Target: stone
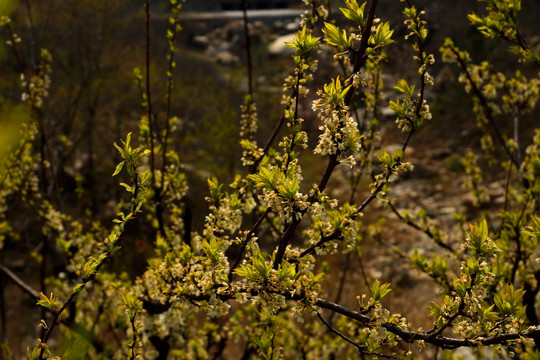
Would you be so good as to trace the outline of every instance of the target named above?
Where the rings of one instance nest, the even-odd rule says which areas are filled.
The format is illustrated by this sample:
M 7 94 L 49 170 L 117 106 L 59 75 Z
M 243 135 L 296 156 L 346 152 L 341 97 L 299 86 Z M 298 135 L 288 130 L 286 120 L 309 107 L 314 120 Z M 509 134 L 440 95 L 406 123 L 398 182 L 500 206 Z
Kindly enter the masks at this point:
M 209 44 L 209 40 L 208 36 L 202 35 L 198 35 L 193 37 L 193 43 L 199 46 L 204 47 L 206 48 Z
M 299 21 L 292 21 L 294 22 L 290 22 L 285 25 L 285 29 L 288 31 L 298 31 L 300 26 L 300 25 Z
M 293 48 L 289 47 L 284 43 L 289 42 L 293 42 L 295 38 L 296 33 L 289 34 L 277 37 L 268 47 L 267 49 L 270 55 L 275 56 L 290 56 L 295 53 Z
M 215 59 L 218 63 L 229 66 L 237 64 L 240 60 L 238 56 L 235 55 L 228 51 L 223 51 L 221 52 L 220 52 L 215 55 Z

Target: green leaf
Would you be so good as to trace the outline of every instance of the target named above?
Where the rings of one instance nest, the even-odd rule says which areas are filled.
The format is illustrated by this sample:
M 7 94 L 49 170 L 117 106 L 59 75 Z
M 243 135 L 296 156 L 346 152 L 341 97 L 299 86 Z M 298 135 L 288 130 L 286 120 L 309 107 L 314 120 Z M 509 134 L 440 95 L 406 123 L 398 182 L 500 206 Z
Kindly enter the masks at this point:
M 279 170 L 274 168 L 271 171 L 268 167 L 261 166 L 258 174 L 249 175 L 248 178 L 255 182 L 255 187 L 261 187 L 269 189 L 275 189 L 278 179 L 283 176 Z
M 33 349 L 31 353 L 28 347 L 27 350 L 27 355 L 29 359 L 30 360 L 35 360 L 39 359 L 41 354 L 42 354 L 42 359 L 49 359 L 51 352 L 47 344 L 43 343 L 39 344 L 41 345 L 36 345 Z M 44 349 L 43 354 L 41 353 L 43 348 Z
M 261 282 L 265 281 L 269 276 L 272 270 L 272 264 L 266 261 L 263 254 L 258 252 L 252 256 L 250 264 L 241 265 L 235 272 L 238 275 L 252 281 Z
M 85 285 L 81 283 L 79 284 L 78 284 L 74 287 L 72 292 L 75 294 L 78 294 L 82 289 L 83 291 L 84 286 Z
M 493 304 L 488 307 L 479 311 L 479 315 L 480 319 L 487 321 L 496 321 L 500 320 L 500 318 L 497 314 L 496 312 L 492 311 L 495 305 L 496 304 Z
M 222 253 L 222 243 L 214 237 L 213 237 L 208 241 L 204 240 L 202 245 L 204 251 L 210 260 L 214 263 L 218 263 L 220 258 L 220 254 Z
M 533 216 L 529 225 L 525 227 L 522 233 L 533 238 L 540 239 L 540 217 L 536 216 Z
M 452 285 L 455 290 L 458 297 L 463 298 L 465 297 L 468 291 L 468 286 L 458 279 L 455 279 L 452 283 Z
M 365 2 L 359 6 L 357 0 L 345 0 L 346 8 L 340 8 L 340 10 L 344 16 L 353 21 L 354 21 L 363 27 L 365 25 L 364 12 L 365 7 L 367 3 Z
M 295 49 L 295 53 L 294 56 L 306 57 L 308 54 L 318 46 L 320 38 L 312 36 L 311 31 L 308 31 L 305 25 L 300 31 L 298 31 L 293 42 L 285 42 L 286 46 L 290 47 Z
M 126 160 L 122 161 L 117 165 L 115 170 L 112 176 L 114 177 L 115 176 L 119 173 L 120 173 L 122 169 L 125 162 L 125 161 Z
M 398 90 L 398 91 L 407 95 L 411 97 L 415 94 L 414 93 L 415 85 L 409 86 L 406 80 L 404 79 L 399 79 L 398 82 L 397 86 L 394 87 L 394 89 Z
M 513 285 L 511 284 L 506 286 L 503 290 L 495 294 L 494 299 L 495 305 L 503 315 L 518 315 L 518 311 L 519 312 L 523 311 L 522 299 L 525 292 L 523 289 L 518 289 L 514 291 Z
M 278 191 L 280 195 L 284 197 L 289 199 L 293 199 L 296 194 L 298 193 L 299 189 L 299 184 L 298 180 L 295 176 L 294 178 L 286 178 L 284 182 L 280 185 L 278 187 Z
M 432 301 L 428 307 L 429 310 L 431 315 L 439 316 L 443 313 L 440 305 Z
M 370 38 L 370 43 L 374 45 L 375 48 L 380 47 L 387 46 L 395 42 L 391 38 L 394 31 L 390 27 L 389 21 L 384 23 L 379 24 L 376 29 L 375 33 Z
M 48 298 L 41 292 L 40 291 L 39 295 L 41 299 L 37 303 L 37 305 L 47 308 L 51 309 L 51 304 L 49 298 Z
M 296 275 L 296 270 L 295 266 L 291 264 L 286 261 L 283 261 L 280 266 L 280 267 L 277 272 L 277 274 L 278 280 L 282 281 L 288 279 L 294 279 Z
M 219 202 L 224 195 L 223 196 L 222 190 L 223 184 L 220 184 L 218 180 L 214 175 L 212 178 L 208 178 L 207 181 L 209 187 L 210 195 L 210 199 L 211 199 L 213 203 L 219 203 Z
M 487 222 L 484 218 L 480 223 L 476 224 L 471 224 L 470 227 L 471 231 L 468 234 L 468 245 L 475 255 L 480 256 L 487 257 L 491 256 L 498 251 L 497 247 L 494 241 L 488 236 L 489 232 Z
M 239 276 L 247 279 L 252 281 L 256 281 L 257 277 L 253 269 L 252 265 L 242 265 L 234 271 Z
M 354 42 L 352 37 L 348 37 L 345 30 L 340 31 L 340 30 L 336 25 L 326 22 L 325 21 L 325 26 L 322 30 L 326 36 L 325 41 L 330 45 L 337 47 L 341 51 L 354 49 Z
M 131 186 L 127 184 L 122 182 L 123 183 L 118 184 L 125 188 L 128 192 L 132 193 L 134 192 L 134 188 Z
M 124 143 L 124 149 L 127 153 L 130 148 L 131 150 L 130 144 L 132 132 L 130 132 L 127 134 L 126 141 Z
M 375 302 L 377 303 L 379 302 L 391 291 L 389 282 L 381 285 L 378 279 L 376 279 L 373 284 L 371 290 L 371 295 Z
M 415 247 L 413 255 L 410 256 L 410 258 L 413 263 L 414 267 L 415 267 L 420 270 L 423 271 L 425 270 L 428 264 L 428 259 L 420 254 L 420 253 Z
M 344 99 L 347 93 L 352 85 L 349 85 L 345 87 L 342 86 L 339 76 L 336 79 L 332 79 L 331 83 L 325 84 L 323 88 L 326 95 L 331 99 L 332 103 L 339 106 Z
M 125 158 L 125 154 L 124 150 L 120 147 L 118 146 L 116 142 L 113 143 L 113 144 L 116 149 L 117 149 L 120 154 L 121 154 L 122 158 Z
M 58 300 L 58 298 L 54 297 L 54 296 L 53 292 L 48 299 L 44 294 L 40 292 L 39 295 L 41 299 L 37 303 L 37 305 L 50 309 L 52 311 L 56 311 L 60 308 L 60 304 Z

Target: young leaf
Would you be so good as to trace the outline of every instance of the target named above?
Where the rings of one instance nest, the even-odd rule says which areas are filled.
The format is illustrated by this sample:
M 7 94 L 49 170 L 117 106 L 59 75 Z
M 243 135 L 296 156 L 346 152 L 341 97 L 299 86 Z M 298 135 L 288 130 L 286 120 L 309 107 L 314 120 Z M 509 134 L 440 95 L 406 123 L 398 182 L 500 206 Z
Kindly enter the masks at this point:
M 125 162 L 125 161 L 126 160 L 122 161 L 117 165 L 115 170 L 112 176 L 114 177 L 115 176 L 119 173 L 120 173 L 122 169 Z
M 326 22 L 325 21 L 325 26 L 322 30 L 326 36 L 325 41 L 330 45 L 337 47 L 340 51 L 349 50 L 353 49 L 354 45 L 352 37 L 348 37 L 345 30 L 340 31 L 340 30 L 336 25 Z
M 391 291 L 389 282 L 381 285 L 378 279 L 376 279 L 373 284 L 371 290 L 371 295 L 375 302 L 377 303 L 379 302 Z
M 346 8 L 340 8 L 340 10 L 344 16 L 351 20 L 356 22 L 359 25 L 363 27 L 365 25 L 364 12 L 365 7 L 367 3 L 365 2 L 359 6 L 357 0 L 345 0 Z

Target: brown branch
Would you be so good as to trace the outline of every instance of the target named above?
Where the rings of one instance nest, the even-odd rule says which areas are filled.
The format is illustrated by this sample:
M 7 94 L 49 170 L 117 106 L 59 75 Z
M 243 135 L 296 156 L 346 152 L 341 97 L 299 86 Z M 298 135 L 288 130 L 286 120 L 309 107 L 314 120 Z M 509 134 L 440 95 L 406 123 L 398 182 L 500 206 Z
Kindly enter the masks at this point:
M 269 207 L 259 218 L 253 226 L 249 231 L 244 240 L 239 250 L 239 252 L 233 264 L 230 268 L 228 276 L 229 281 L 233 280 L 232 279 L 233 273 L 236 268 L 239 264 L 243 256 L 245 250 L 249 241 L 256 231 L 262 222 L 270 212 L 271 208 Z
M 318 311 L 315 311 L 316 315 L 321 322 L 333 333 L 337 335 L 347 342 L 355 346 L 360 352 L 361 353 L 366 353 L 368 350 L 366 346 L 365 345 L 361 345 L 352 340 L 342 333 L 333 327 L 330 323 L 326 321 Z
M 321 236 L 321 239 L 316 243 L 310 246 L 301 252 L 299 256 L 300 258 L 313 253 L 319 247 L 333 240 L 342 240 L 341 236 L 342 236 L 341 230 L 337 230 L 332 233 L 328 235 L 324 236 Z
M 390 200 L 388 204 L 393 213 L 404 223 L 409 226 L 417 230 L 422 232 L 432 239 L 436 244 L 445 249 L 451 252 L 455 252 L 451 245 L 445 243 L 440 239 L 436 239 L 429 227 L 423 229 L 421 226 L 409 219 L 406 220 L 399 211 Z
M 273 269 L 278 270 L 279 266 L 283 260 L 286 248 L 293 236 L 296 228 L 300 224 L 301 220 L 295 217 L 292 222 L 287 228 L 280 238 L 278 244 L 278 248 L 274 260 L 273 265 Z
M 248 92 L 253 100 L 253 74 L 252 65 L 251 50 L 249 30 L 248 26 L 247 7 L 247 0 L 242 0 L 242 5 L 243 23 L 246 46 L 245 46 L 247 61 L 248 88 Z
M 63 312 L 71 305 L 82 289 L 89 283 L 95 280 L 96 277 L 100 270 L 112 254 L 112 249 L 118 246 L 123 240 L 125 232 L 125 226 L 126 222 L 124 221 L 120 226 L 120 230 L 117 235 L 116 239 L 113 244 L 107 245 L 108 249 L 103 254 L 105 255 L 97 264 L 94 268 L 91 274 L 81 279 L 81 283 L 77 284 L 83 288 L 78 291 L 73 291 L 68 298 L 57 311 L 51 309 L 53 316 L 52 322 L 48 326 L 45 333 L 42 337 L 41 342 L 42 346 L 37 360 L 42 360 L 45 352 L 45 345 L 47 342 L 53 331 L 60 322 L 59 319 Z M 139 176 L 137 172 L 133 177 L 134 183 L 134 190 L 131 203 L 130 210 L 131 219 L 133 219 L 138 211 L 139 205 L 136 200 L 140 189 Z
M 512 39 L 506 35 L 504 31 L 498 31 L 498 35 L 504 40 L 512 44 L 514 44 L 520 47 L 526 51 L 531 49 L 523 37 L 518 27 L 516 19 L 507 11 L 505 11 L 499 7 L 497 2 L 491 2 L 495 9 L 503 13 L 506 18 L 509 22 L 513 23 L 515 31 L 516 31 L 516 35 L 515 39 Z M 540 67 L 540 62 L 538 59 L 534 59 L 533 63 L 534 62 L 537 67 Z
M 128 346 L 131 354 L 130 359 L 131 360 L 135 360 L 136 356 L 137 335 L 137 330 L 135 322 L 135 313 L 132 318 L 131 316 L 130 318 L 130 322 L 132 333 L 132 337 L 131 342 Z
M 174 57 L 176 50 L 175 46 L 176 42 L 176 38 L 177 34 L 176 27 L 178 23 L 178 13 L 176 10 L 174 13 L 173 23 L 171 25 L 173 35 L 170 41 L 170 49 L 168 65 L 167 85 L 166 106 L 166 114 L 165 133 L 163 141 L 162 158 L 162 166 L 164 171 L 167 163 L 167 149 L 170 132 L 171 104 L 172 106 L 172 92 L 174 84 L 173 77 L 174 63 Z M 165 178 L 162 174 L 160 189 L 164 189 L 164 180 Z
M 145 0 L 144 9 L 145 7 L 145 23 L 146 27 L 145 58 L 146 75 L 145 84 L 146 104 L 148 121 L 149 125 L 150 138 L 151 164 L 151 170 L 152 178 L 151 176 L 152 187 L 155 188 L 155 163 L 154 140 L 155 135 L 154 132 L 154 119 L 152 107 L 151 91 L 150 86 L 151 78 L 150 59 L 151 55 L 150 44 L 150 11 L 149 0 Z
M 151 185 L 154 192 L 153 199 L 156 203 L 155 209 L 160 233 L 163 237 L 166 237 L 166 233 L 163 218 L 163 209 L 161 195 L 162 188 L 161 188 L 156 185 L 155 144 L 157 122 L 153 113 L 153 108 L 151 94 L 151 70 L 150 65 L 151 51 L 150 47 L 151 43 L 150 32 L 150 9 L 149 0 L 145 0 L 144 8 L 145 10 L 145 30 L 146 34 L 145 39 L 145 65 L 146 71 L 145 84 L 145 88 L 147 117 L 149 126 L 150 148 L 150 159 Z M 169 119 L 166 120 L 168 124 Z
M 390 332 L 398 336 L 405 342 L 410 343 L 420 340 L 433 345 L 446 349 L 453 349 L 461 347 L 473 347 L 486 346 L 506 343 L 506 342 L 523 338 L 534 338 L 540 336 L 540 329 L 536 329 L 520 333 L 511 333 L 499 334 L 487 337 L 480 337 L 476 339 L 462 339 L 443 336 L 433 336 L 433 334 L 428 332 L 414 332 L 401 328 L 395 324 L 389 323 L 384 323 L 380 325 Z M 333 311 L 347 317 L 358 321 L 367 326 L 374 320 L 370 317 L 361 313 L 324 299 L 317 299 L 315 305 L 322 308 Z
M 365 63 L 367 59 L 367 54 L 366 52 L 369 44 L 368 41 L 371 34 L 371 30 L 375 16 L 375 11 L 379 0 L 372 0 L 370 4 L 368 12 L 368 16 L 365 27 L 363 31 L 360 45 L 358 50 L 354 51 L 355 55 L 355 62 L 353 67 L 352 74 L 358 73 Z M 344 100 L 346 106 L 350 105 L 352 98 L 354 94 L 354 87 L 352 87 L 347 93 Z
M 459 304 L 458 309 L 455 314 L 454 314 L 446 319 L 448 320 L 439 328 L 433 328 L 433 330 L 431 331 L 427 331 L 429 332 L 431 337 L 435 338 L 442 334 L 444 330 L 445 330 L 452 325 L 453 321 L 459 316 L 464 314 L 465 302 L 461 298 Z
M 15 33 L 14 33 L 10 23 L 9 22 L 6 26 L 8 34 L 14 53 L 16 59 L 17 65 L 21 74 L 24 74 L 24 67 L 21 55 L 17 48 L 17 44 L 15 36 Z
M 487 101 L 478 87 L 472 78 L 470 73 L 467 68 L 465 61 L 460 55 L 458 51 L 452 47 L 450 49 L 454 54 L 466 77 L 475 95 L 479 100 L 482 107 L 484 111 L 485 116 L 488 121 L 495 136 L 497 140 L 503 148 L 506 154 L 512 163 L 520 171 L 520 165 L 519 161 L 515 158 L 505 142 L 501 132 L 489 107 Z M 491 136 L 493 137 L 493 133 Z
M 349 252 L 346 256 L 345 261 L 341 270 L 340 278 L 338 287 L 335 298 L 334 297 L 334 302 L 339 303 L 343 294 L 344 288 L 345 290 L 345 285 L 348 272 L 349 272 L 351 260 L 351 252 Z M 331 325 L 334 321 L 335 313 L 331 313 L 329 320 L 328 320 Z
M 38 292 L 33 288 L 21 279 L 14 273 L 11 270 L 0 263 L 0 271 L 4 272 L 10 279 L 11 280 L 20 288 L 32 297 L 38 299 L 40 298 Z
M 267 141 L 263 149 L 261 156 L 257 159 L 253 163 L 250 168 L 250 173 L 254 173 L 256 171 L 259 164 L 267 153 L 282 127 L 285 121 L 285 112 L 284 112 L 273 130 L 273 131 L 270 137 Z M 290 108 L 288 107 L 285 109 L 287 110 Z
M 96 350 L 99 353 L 103 353 L 104 347 L 96 337 L 95 335 L 80 324 L 73 321 L 69 321 L 66 319 L 61 319 L 59 322 L 66 326 L 72 331 L 89 342 Z M 25 292 L 31 297 L 36 300 L 40 299 L 39 293 L 35 290 L 28 284 L 21 279 L 7 267 L 0 263 L 0 271 L 7 275 L 12 282 Z M 53 313 L 49 308 L 45 308 L 47 312 Z
M 353 73 L 357 73 L 364 64 L 367 58 L 366 52 L 368 45 L 368 41 L 375 14 L 375 10 L 378 0 L 373 0 L 370 5 L 368 18 L 359 49 L 355 51 L 356 57 L 353 69 Z M 293 236 L 295 231 L 301 220 L 295 218 L 280 238 L 278 247 L 274 261 L 273 268 L 277 269 L 282 261 L 286 248 Z M 323 192 L 335 168 L 339 163 L 337 159 L 340 153 L 338 152 L 329 156 L 329 160 L 326 168 L 318 187 L 319 192 Z M 344 102 L 345 106 L 349 106 L 355 89 L 351 87 L 345 96 Z M 311 202 L 316 201 L 312 197 Z M 307 211 L 303 210 L 302 215 Z
M 38 68 L 36 53 L 37 54 L 36 42 L 35 29 L 34 23 L 32 15 L 32 11 L 31 7 L 30 0 L 25 0 L 25 4 L 27 16 L 28 23 L 30 28 L 30 47 L 32 63 L 32 67 L 36 73 Z
M 278 247 L 273 264 L 273 268 L 277 270 L 283 259 L 286 248 L 290 241 L 294 235 L 296 228 L 300 223 L 303 215 L 307 212 L 307 209 L 300 211 L 301 217 L 299 218 L 294 217 L 293 221 L 287 228 L 280 238 L 278 243 Z M 318 191 L 323 192 L 327 184 L 334 169 L 339 163 L 337 160 L 338 154 L 330 155 L 329 162 L 321 180 L 318 186 Z M 316 201 L 315 196 L 310 196 L 310 202 L 312 203 Z
M 503 333 L 485 337 L 479 336 L 473 339 L 464 339 L 442 336 L 436 329 L 424 332 L 417 332 L 402 328 L 395 324 L 386 322 L 376 326 L 377 320 L 361 312 L 349 308 L 334 302 L 320 298 L 316 298 L 310 303 L 314 306 L 331 311 L 358 322 L 363 326 L 370 327 L 379 326 L 401 338 L 405 343 L 412 343 L 420 340 L 444 349 L 455 349 L 461 347 L 475 347 L 502 344 L 523 338 L 540 338 L 540 329 L 533 329 L 517 333 Z M 292 294 L 288 292 L 272 291 L 267 291 L 270 293 L 281 295 L 286 299 L 301 302 L 306 300 L 305 294 Z M 194 304 L 199 301 L 209 301 L 212 295 L 206 294 L 204 295 L 184 295 L 183 297 Z M 224 294 L 215 294 L 219 299 L 223 301 L 235 300 L 235 294 L 231 293 Z M 249 295 L 256 296 L 261 293 L 252 289 L 240 292 Z M 149 299 L 141 299 L 144 304 L 154 302 Z

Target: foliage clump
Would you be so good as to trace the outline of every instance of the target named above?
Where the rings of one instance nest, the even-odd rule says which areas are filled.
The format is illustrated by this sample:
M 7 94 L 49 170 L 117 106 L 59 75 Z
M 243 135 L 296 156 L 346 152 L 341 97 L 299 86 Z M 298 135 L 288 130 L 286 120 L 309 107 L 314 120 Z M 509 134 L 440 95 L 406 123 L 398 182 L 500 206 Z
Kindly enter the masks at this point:
M 145 64 L 133 71 L 143 110 L 138 123 L 138 136 L 131 133 L 116 147 L 118 162 L 111 175 L 123 177 L 119 185 L 128 192 L 112 205 L 116 215 L 108 227 L 89 208 L 78 218 L 65 211 L 59 174 L 61 152 L 53 144 L 67 147 L 75 140 L 54 132 L 46 109 L 55 105 L 48 100 L 54 82 L 53 55 L 43 48 L 33 70 L 26 68 L 21 55 L 22 42 L 6 16 L 0 18 L 20 76 L 19 98 L 11 101 L 25 109 L 19 138 L 4 153 L 0 169 L 0 249 L 5 250 L 25 237 L 25 232 L 11 212 L 21 208 L 32 212 L 41 228 L 42 251 L 31 251 L 32 261 L 41 266 L 40 292 L 35 290 L 0 262 L 1 271 L 33 298 L 42 310 L 38 340 L 28 347 L 28 359 L 50 359 L 62 357 L 153 359 L 284 358 L 326 358 L 339 357 L 406 358 L 449 349 L 468 348 L 479 358 L 489 346 L 501 358 L 537 358 L 540 335 L 537 311 L 540 275 L 539 256 L 540 130 L 522 133 L 522 118 L 536 109 L 539 93 L 539 56 L 517 27 L 521 1 L 487 0 L 485 15 L 469 14 L 469 20 L 485 37 L 508 42 L 519 69 L 495 71 L 496 65 L 485 61 L 476 64 L 469 53 L 448 38 L 440 48 L 442 60 L 457 66 L 465 91 L 469 94 L 481 137 L 479 150 L 463 153 L 464 189 L 471 192 L 472 206 L 482 215 L 467 219 L 464 214 L 454 214 L 460 229 L 469 220 L 469 231 L 448 235 L 423 211 L 398 210 L 391 193 L 398 181 L 415 170 L 406 155 L 422 127 L 437 115 L 431 113 L 429 88 L 438 84 L 430 72 L 438 55 L 428 52 L 428 14 L 409 1 L 403 1 L 405 39 L 398 39 L 392 23 L 376 17 L 380 1 L 346 0 L 339 9 L 347 25 L 329 19 L 324 1 L 304 0 L 309 8 L 293 41 L 285 44 L 293 49 L 291 72 L 283 81 L 282 115 L 264 145 L 260 145 L 256 93 L 245 94 L 237 139 L 242 152 L 238 162 L 243 166 L 228 185 L 215 176 L 207 176 L 206 213 L 199 229 L 191 229 L 189 174 L 174 140 L 181 120 L 172 110 L 176 88 L 183 85 L 174 81 L 182 1 L 170 0 L 164 85 L 156 92 L 151 53 L 149 0 L 143 4 L 146 29 Z M 388 299 L 397 296 L 396 286 L 366 275 L 362 261 L 370 239 L 381 235 L 384 223 L 372 221 L 369 205 L 377 202 L 406 225 L 426 235 L 437 252 L 420 245 L 404 257 L 411 267 L 431 279 L 439 294 L 424 311 L 430 329 L 421 328 L 393 309 Z M 416 68 L 414 78 L 397 78 L 391 98 L 384 98 L 382 74 L 389 59 L 388 47 L 403 41 L 409 45 Z M 396 150 L 384 146 L 380 107 L 389 108 L 403 143 Z M 116 265 L 141 243 L 145 243 L 144 266 L 131 273 Z M 495 213 L 486 184 L 491 178 L 504 183 L 504 204 Z M 354 269 L 361 273 L 364 284 L 349 295 L 342 289 Z M 329 79 L 317 78 L 323 54 L 331 54 L 333 76 Z M 323 163 L 317 183 L 309 183 L 307 158 Z M 59 273 L 47 273 L 52 253 L 64 259 Z M 309 142 L 308 118 L 318 123 L 317 140 Z M 335 195 L 335 179 L 345 182 L 348 197 Z M 78 192 L 84 193 L 82 174 L 76 174 Z M 351 269 L 348 263 L 355 256 L 360 268 Z M 313 92 L 317 79 L 324 83 Z

